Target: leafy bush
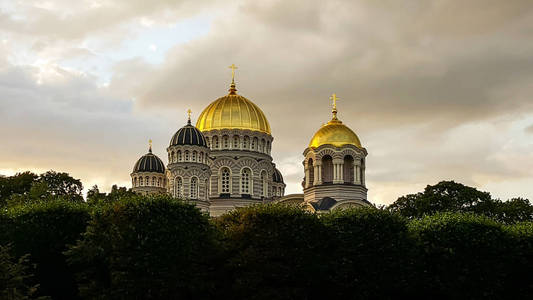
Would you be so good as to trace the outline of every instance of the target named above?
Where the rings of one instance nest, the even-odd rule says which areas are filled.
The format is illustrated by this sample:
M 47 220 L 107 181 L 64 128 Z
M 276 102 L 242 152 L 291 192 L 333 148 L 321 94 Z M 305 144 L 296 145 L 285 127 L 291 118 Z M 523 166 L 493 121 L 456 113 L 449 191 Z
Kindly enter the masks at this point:
M 18 259 L 14 258 L 10 253 L 10 245 L 2 246 L 0 244 L 0 299 L 34 299 L 33 295 L 34 295 L 39 285 L 34 285 L 30 283 L 33 274 L 31 272 L 33 269 L 29 262 L 28 255 L 24 255 Z
M 37 294 L 51 296 L 55 299 L 76 299 L 77 289 L 72 271 L 67 265 L 65 258 L 62 252 L 66 250 L 68 244 L 73 244 L 85 230 L 89 217 L 88 207 L 84 204 L 78 204 L 61 201 L 52 201 L 22 206 L 13 207 L 0 213 L 0 244 L 12 244 L 12 250 L 16 257 L 21 257 L 29 253 L 32 262 L 36 264 L 35 278 L 41 285 Z
M 79 274 L 80 292 L 83 297 L 90 299 L 167 299 L 208 297 L 212 291 L 212 280 L 208 279 L 212 265 L 210 261 L 211 254 L 216 248 L 213 237 L 213 230 L 206 215 L 202 214 L 196 207 L 178 201 L 166 196 L 149 197 L 131 196 L 109 204 L 95 207 L 93 217 L 80 241 L 67 252 L 70 263 L 83 269 Z
M 221 298 L 256 299 L 299 299 L 314 298 L 320 295 L 327 296 L 331 290 L 331 273 L 328 269 L 328 262 L 332 259 L 330 255 L 333 249 L 325 227 L 315 215 L 296 208 L 277 204 L 279 205 L 261 205 L 237 209 L 218 218 L 215 222 L 223 233 L 226 253 L 226 263 L 223 269 L 225 282 L 221 285 L 226 288 Z
M 330 231 L 331 236 L 335 237 L 334 247 L 327 262 L 333 271 L 334 281 L 338 286 L 334 289 L 337 294 L 336 298 L 349 298 L 355 290 L 360 298 L 386 298 L 406 296 L 410 294 L 416 293 L 416 282 L 413 277 L 416 250 L 408 231 L 407 222 L 403 217 L 386 211 L 373 208 L 358 208 L 347 210 L 335 211 L 321 216 L 321 220 Z
M 422 268 L 418 271 L 419 279 L 425 288 L 422 292 L 429 297 L 462 298 L 496 298 L 504 296 L 504 284 L 507 279 L 508 265 L 505 258 L 508 254 L 510 239 L 500 224 L 486 217 L 472 214 L 441 213 L 410 222 L 409 228 L 416 236 L 423 253 L 420 258 Z
M 511 248 L 505 257 L 509 264 L 508 269 L 509 276 L 505 282 L 505 287 L 506 291 L 509 291 L 509 298 L 513 295 L 517 298 L 533 294 L 533 283 L 531 280 L 531 274 L 533 271 L 533 222 L 523 222 L 508 226 L 503 227 L 512 239 Z

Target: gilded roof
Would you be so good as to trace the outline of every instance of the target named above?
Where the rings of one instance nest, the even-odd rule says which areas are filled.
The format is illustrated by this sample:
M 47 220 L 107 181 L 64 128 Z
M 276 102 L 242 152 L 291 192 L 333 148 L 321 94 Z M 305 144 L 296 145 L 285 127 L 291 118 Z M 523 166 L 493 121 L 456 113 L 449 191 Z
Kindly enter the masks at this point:
M 362 148 L 361 143 L 358 137 L 354 132 L 335 117 L 335 118 L 330 121 L 326 124 L 321 127 L 314 135 L 309 144 L 309 147 L 316 148 L 322 145 L 328 144 L 333 146 L 340 147 L 344 145 L 353 145 L 359 148 Z
M 266 117 L 259 107 L 245 97 L 237 94 L 233 83 L 228 95 L 219 98 L 206 107 L 200 115 L 195 126 L 202 132 L 216 129 L 243 129 L 263 132 L 271 135 L 270 126 Z

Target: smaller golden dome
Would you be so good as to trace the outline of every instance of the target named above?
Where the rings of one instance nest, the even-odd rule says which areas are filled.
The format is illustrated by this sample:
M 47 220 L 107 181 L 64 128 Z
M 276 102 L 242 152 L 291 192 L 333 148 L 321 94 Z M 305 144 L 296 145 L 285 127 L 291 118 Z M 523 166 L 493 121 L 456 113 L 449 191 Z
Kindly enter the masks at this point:
M 359 148 L 362 148 L 361 142 L 356 134 L 339 120 L 337 118 L 337 112 L 336 103 L 337 99 L 336 94 L 333 94 L 331 99 L 333 100 L 333 109 L 332 111 L 333 115 L 332 119 L 328 123 L 323 125 L 314 135 L 309 144 L 309 147 L 314 148 L 327 144 L 332 145 L 336 147 L 340 147 L 344 145 L 353 145 Z
M 349 128 L 345 125 L 339 120 L 333 119 L 326 124 L 321 127 L 314 135 L 309 144 L 309 147 L 316 148 L 322 145 L 328 144 L 332 145 L 336 147 L 340 147 L 344 145 L 353 145 L 359 148 L 362 148 L 360 141 L 357 135 Z

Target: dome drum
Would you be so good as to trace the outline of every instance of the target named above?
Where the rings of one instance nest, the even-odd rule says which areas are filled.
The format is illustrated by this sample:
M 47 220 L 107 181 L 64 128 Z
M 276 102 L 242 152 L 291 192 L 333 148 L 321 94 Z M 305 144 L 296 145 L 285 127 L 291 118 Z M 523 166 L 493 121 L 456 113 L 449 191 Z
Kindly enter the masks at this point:
M 272 146 L 273 139 L 271 135 L 261 132 L 242 129 L 223 129 L 221 130 L 211 130 L 203 133 L 206 138 L 209 148 L 213 151 L 227 150 L 240 151 L 245 151 L 254 152 L 267 155 L 269 159 L 271 159 L 270 155 Z

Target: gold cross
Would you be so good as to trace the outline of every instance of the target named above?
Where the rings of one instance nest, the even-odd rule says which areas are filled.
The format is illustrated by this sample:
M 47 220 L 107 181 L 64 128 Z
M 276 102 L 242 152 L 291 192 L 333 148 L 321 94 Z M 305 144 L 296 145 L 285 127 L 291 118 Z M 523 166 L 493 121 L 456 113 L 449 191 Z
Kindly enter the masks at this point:
M 336 103 L 339 98 L 337 97 L 335 93 L 334 92 L 330 98 L 333 102 L 333 109 L 337 110 L 336 109 Z
M 192 111 L 190 110 L 192 109 L 188 109 L 187 111 L 189 121 L 190 120 Z
M 233 64 L 232 65 L 227 68 L 233 69 L 232 70 L 232 83 L 234 80 L 235 74 L 235 70 L 239 68 Z

